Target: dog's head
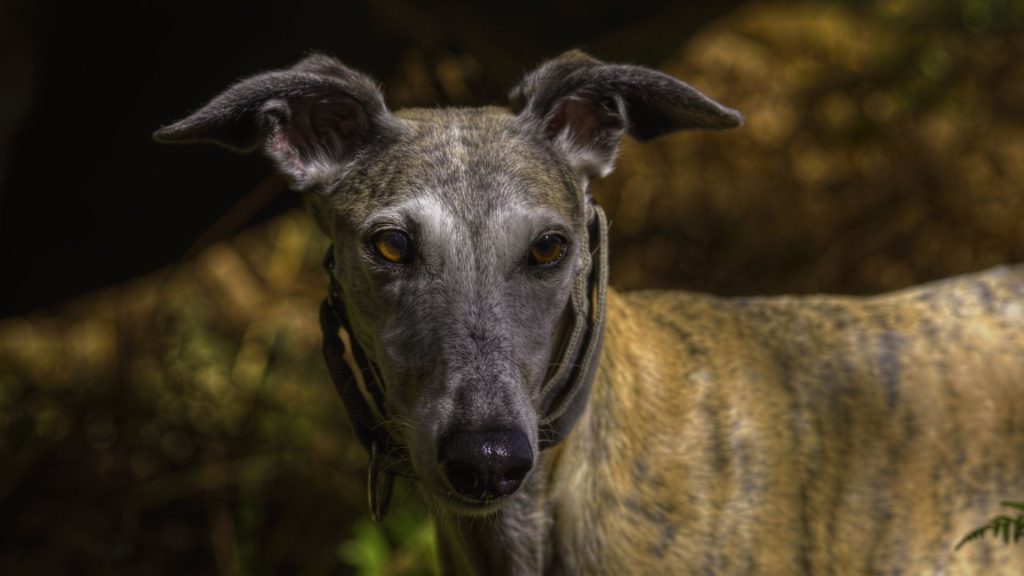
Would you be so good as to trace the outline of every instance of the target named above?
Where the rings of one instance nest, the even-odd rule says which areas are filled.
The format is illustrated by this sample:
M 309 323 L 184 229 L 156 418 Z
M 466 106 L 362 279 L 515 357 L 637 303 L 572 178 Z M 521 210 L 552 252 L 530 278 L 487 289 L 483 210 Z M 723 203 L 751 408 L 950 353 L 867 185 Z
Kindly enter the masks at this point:
M 239 82 L 188 117 L 155 133 L 158 140 L 169 142 L 210 141 L 244 153 L 261 147 L 298 191 L 304 194 L 320 228 L 333 240 L 333 270 L 356 340 L 380 369 L 391 434 L 405 446 L 424 494 L 452 511 L 469 513 L 493 510 L 501 498 L 514 492 L 533 468 L 538 454 L 541 386 L 557 361 L 573 284 L 587 266 L 587 190 L 591 179 L 610 173 L 623 134 L 644 140 L 680 129 L 722 129 L 738 126 L 743 118 L 674 78 L 638 66 L 605 64 L 579 52 L 570 52 L 539 67 L 512 90 L 512 108 L 388 110 L 374 81 L 326 56 L 311 56 L 289 69 L 265 73 Z

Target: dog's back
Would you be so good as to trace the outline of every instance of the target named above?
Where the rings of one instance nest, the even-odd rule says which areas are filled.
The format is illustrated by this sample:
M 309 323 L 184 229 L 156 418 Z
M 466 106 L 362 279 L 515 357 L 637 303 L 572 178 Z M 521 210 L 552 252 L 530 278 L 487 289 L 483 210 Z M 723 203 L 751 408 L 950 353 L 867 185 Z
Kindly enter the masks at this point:
M 1024 547 L 990 540 L 972 542 L 954 553 L 958 540 L 999 513 L 1000 501 L 1024 498 L 1024 267 L 999 269 L 873 298 L 828 297 L 725 299 L 674 292 L 645 292 L 613 296 L 609 301 L 606 351 L 588 412 L 561 451 L 552 487 L 558 533 L 572 535 L 555 553 L 572 572 L 633 573 L 760 574 L 1024 573 Z

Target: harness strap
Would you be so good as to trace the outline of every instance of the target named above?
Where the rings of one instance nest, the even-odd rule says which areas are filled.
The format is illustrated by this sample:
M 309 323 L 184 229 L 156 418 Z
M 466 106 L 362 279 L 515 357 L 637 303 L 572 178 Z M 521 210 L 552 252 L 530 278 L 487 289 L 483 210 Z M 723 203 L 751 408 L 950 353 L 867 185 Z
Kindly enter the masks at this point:
M 596 248 L 595 259 L 586 282 L 578 283 L 573 295 L 573 300 L 577 318 L 584 313 L 584 308 L 589 302 L 589 312 L 582 321 L 577 320 L 574 335 L 582 327 L 587 327 L 585 348 L 579 362 L 568 362 L 578 356 L 575 350 L 562 356 L 559 368 L 571 367 L 572 371 L 569 375 L 567 385 L 552 388 L 544 398 L 539 425 L 541 450 L 552 447 L 562 441 L 568 434 L 586 406 L 597 368 L 602 347 L 608 282 L 608 228 L 606 216 L 602 208 L 595 201 L 592 205 L 595 214 L 588 227 L 591 238 L 591 246 Z
M 321 304 L 319 317 L 322 336 L 322 351 L 330 376 L 341 398 L 358 439 L 369 454 L 367 482 L 368 502 L 374 522 L 381 522 L 388 511 L 395 475 L 412 476 L 411 467 L 403 445 L 396 442 L 386 429 L 382 395 L 379 385 L 370 387 L 369 382 L 380 383 L 376 372 L 359 345 L 352 345 L 350 324 L 332 275 L 328 295 Z M 323 263 L 329 274 L 333 266 L 332 252 L 329 248 Z M 344 328 L 345 342 L 341 336 L 340 328 Z M 352 370 L 353 365 L 359 367 L 359 373 Z
M 381 521 L 387 512 L 395 475 L 415 477 L 404 445 L 396 442 L 387 429 L 387 414 L 384 407 L 383 388 L 378 369 L 355 340 L 334 274 L 333 250 L 328 248 L 323 265 L 330 279 L 328 294 L 320 307 L 320 324 L 323 338 L 322 349 L 326 365 L 359 440 L 370 456 L 367 485 L 370 510 L 375 521 Z M 540 446 L 542 450 L 555 446 L 567 436 L 585 407 L 595 375 L 602 345 L 608 278 L 607 240 L 608 228 L 606 216 L 598 204 L 592 201 L 587 207 L 591 212 L 588 224 L 588 242 L 583 253 L 583 268 L 576 278 L 570 300 L 573 316 L 557 366 L 541 387 L 539 430 Z

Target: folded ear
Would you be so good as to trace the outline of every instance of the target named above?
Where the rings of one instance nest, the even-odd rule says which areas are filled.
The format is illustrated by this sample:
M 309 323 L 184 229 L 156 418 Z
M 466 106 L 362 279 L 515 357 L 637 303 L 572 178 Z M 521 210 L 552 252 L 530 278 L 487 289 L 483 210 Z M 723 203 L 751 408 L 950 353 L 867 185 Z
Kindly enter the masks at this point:
M 607 64 L 579 51 L 570 51 L 546 63 L 526 76 L 510 93 L 511 106 L 528 128 L 540 132 L 565 154 L 572 166 L 586 178 L 604 176 L 612 170 L 619 143 L 624 132 L 643 142 L 674 131 L 689 129 L 718 130 L 740 126 L 743 122 L 742 113 L 716 103 L 685 83 L 663 73 L 635 65 Z
M 260 146 L 297 190 L 304 191 L 316 188 L 326 192 L 326 186 L 342 177 L 355 156 L 369 142 L 396 128 L 397 122 L 386 108 L 381 91 L 369 77 L 346 67 L 333 58 L 314 54 L 288 69 L 268 72 L 245 79 L 232 86 L 188 117 L 156 131 L 153 136 L 159 142 L 174 143 L 212 142 L 237 152 L 248 153 Z

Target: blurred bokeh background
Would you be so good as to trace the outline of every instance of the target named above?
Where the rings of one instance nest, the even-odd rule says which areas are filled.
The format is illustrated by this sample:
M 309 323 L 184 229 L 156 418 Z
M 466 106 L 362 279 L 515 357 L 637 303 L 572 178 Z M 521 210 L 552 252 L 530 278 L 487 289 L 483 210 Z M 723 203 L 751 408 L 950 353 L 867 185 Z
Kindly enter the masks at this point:
M 748 115 L 745 128 L 728 133 L 675 135 L 646 145 L 624 144 L 617 172 L 594 187 L 612 220 L 612 284 L 620 288 L 679 288 L 723 294 L 872 293 L 1024 259 L 1024 4 L 1017 0 L 900 0 L 809 2 L 522 1 L 514 4 L 400 0 L 293 1 L 271 8 L 249 3 L 135 3 L 123 6 L 37 0 L 0 2 L 0 363 L 0 574 L 415 574 L 432 572 L 432 533 L 407 486 L 383 529 L 368 522 L 364 487 L 365 455 L 354 440 L 319 356 L 316 310 L 326 282 L 317 265 L 325 245 L 267 161 L 200 147 L 159 147 L 148 140 L 152 129 L 177 119 L 241 76 L 290 64 L 312 49 L 330 53 L 384 82 L 390 107 L 503 103 L 506 90 L 537 62 L 579 46 L 604 59 L 657 66 Z

